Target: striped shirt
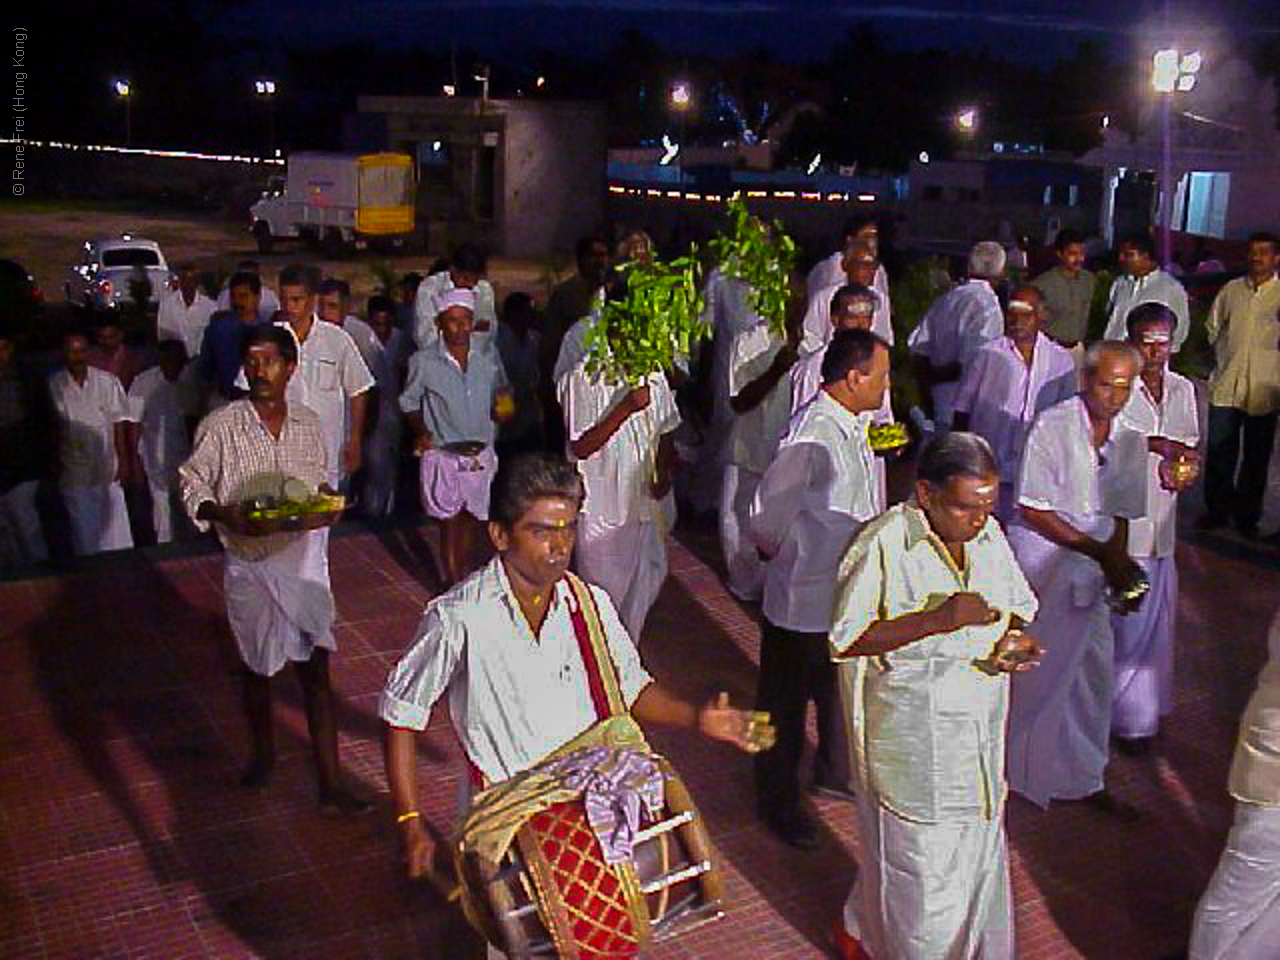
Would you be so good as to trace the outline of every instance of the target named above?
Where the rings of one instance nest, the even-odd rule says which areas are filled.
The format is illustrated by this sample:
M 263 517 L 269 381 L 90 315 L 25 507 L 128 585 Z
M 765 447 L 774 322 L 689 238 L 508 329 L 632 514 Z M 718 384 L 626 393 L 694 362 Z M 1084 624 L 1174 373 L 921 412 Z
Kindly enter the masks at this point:
M 319 418 L 307 407 L 290 403 L 279 437 L 274 437 L 261 421 L 250 400 L 238 400 L 209 414 L 198 427 L 193 454 L 179 469 L 179 485 L 184 506 L 194 523 L 204 532 L 210 524 L 196 517 L 200 505 L 208 500 L 221 505 L 237 504 L 258 496 L 284 497 L 286 480 L 299 480 L 311 494 L 327 479 L 325 445 Z M 260 537 L 241 537 L 217 525 L 219 537 L 227 551 L 245 560 L 262 560 L 303 535 L 300 531 Z

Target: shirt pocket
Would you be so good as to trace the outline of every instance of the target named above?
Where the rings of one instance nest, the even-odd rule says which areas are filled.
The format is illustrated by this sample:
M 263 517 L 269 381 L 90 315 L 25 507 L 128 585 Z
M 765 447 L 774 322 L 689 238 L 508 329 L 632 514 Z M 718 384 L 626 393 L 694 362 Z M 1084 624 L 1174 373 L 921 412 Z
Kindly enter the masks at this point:
M 340 376 L 337 361 L 321 358 L 315 361 L 314 372 L 314 381 L 317 390 L 321 392 L 336 392 L 340 386 Z

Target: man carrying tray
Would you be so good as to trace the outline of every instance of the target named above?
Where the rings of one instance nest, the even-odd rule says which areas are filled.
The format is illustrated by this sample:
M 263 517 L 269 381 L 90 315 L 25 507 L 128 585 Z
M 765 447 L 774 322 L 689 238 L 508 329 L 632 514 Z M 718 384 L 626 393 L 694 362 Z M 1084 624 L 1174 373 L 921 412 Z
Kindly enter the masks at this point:
M 435 846 L 418 811 L 415 736 L 427 726 L 433 704 L 447 692 L 451 721 L 462 746 L 474 787 L 500 782 L 529 768 L 612 713 L 629 711 L 640 722 L 687 727 L 751 750 L 750 714 L 730 707 L 725 692 L 702 708 L 678 698 L 650 677 L 605 590 L 587 584 L 568 572 L 584 490 L 577 470 L 560 456 L 530 453 L 503 461 L 492 484 L 488 531 L 499 555 L 478 571 L 428 605 L 413 642 L 390 675 L 378 709 L 387 726 L 385 760 L 395 812 L 411 878 L 428 875 Z
M 335 609 L 329 581 L 326 527 L 335 515 L 317 515 L 282 533 L 251 517 L 247 502 L 264 497 L 282 498 L 315 493 L 329 475 L 323 429 L 311 408 L 287 401 L 287 385 L 298 363 L 296 339 L 282 326 L 263 326 L 247 332 L 242 360 L 250 394 L 211 413 L 200 425 L 191 457 L 177 469 L 184 508 L 203 533 L 213 524 L 225 549 L 224 587 L 228 616 L 244 665 L 244 704 L 250 727 L 253 757 L 240 782 L 253 789 L 266 784 L 275 760 L 270 680 L 289 660 L 294 662 L 303 688 L 308 726 L 312 741 L 322 810 L 329 815 L 366 812 L 370 805 L 342 788 L 327 655 L 337 647 L 332 632 Z

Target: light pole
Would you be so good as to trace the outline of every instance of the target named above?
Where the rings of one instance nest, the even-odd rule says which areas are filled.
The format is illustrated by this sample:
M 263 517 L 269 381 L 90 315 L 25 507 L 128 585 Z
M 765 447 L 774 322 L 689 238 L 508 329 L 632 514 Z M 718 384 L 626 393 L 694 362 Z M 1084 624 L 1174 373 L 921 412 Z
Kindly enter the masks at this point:
M 112 81 L 112 87 L 117 97 L 123 102 L 125 114 L 126 128 L 126 135 L 125 146 L 131 146 L 131 104 L 132 90 L 130 82 L 126 79 L 117 79 Z
M 691 107 L 693 98 L 693 92 L 691 84 L 686 80 L 678 80 L 672 83 L 669 94 L 669 104 L 671 108 L 677 115 L 679 121 L 678 132 L 677 151 L 683 150 L 684 145 L 687 115 Z M 682 166 L 678 151 L 675 156 L 677 160 L 677 168 L 682 170 L 680 175 L 683 179 Z
M 274 157 L 276 152 L 275 143 L 274 100 L 277 90 L 275 82 L 269 79 L 257 79 L 254 84 L 255 95 L 265 102 L 268 124 L 268 156 Z
M 1183 55 L 1176 47 L 1155 51 L 1152 62 L 1152 88 L 1160 98 L 1162 143 L 1160 213 L 1160 254 L 1162 265 L 1167 268 L 1171 262 L 1172 248 L 1171 232 L 1174 202 L 1173 159 L 1173 130 L 1172 123 L 1173 99 L 1176 94 L 1189 92 L 1194 89 L 1204 59 L 1198 50 Z

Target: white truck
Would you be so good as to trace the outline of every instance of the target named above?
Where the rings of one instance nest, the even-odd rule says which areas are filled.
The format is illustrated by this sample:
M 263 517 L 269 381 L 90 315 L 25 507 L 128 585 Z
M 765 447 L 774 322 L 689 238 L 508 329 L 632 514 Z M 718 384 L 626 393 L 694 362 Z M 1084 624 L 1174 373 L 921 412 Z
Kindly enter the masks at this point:
M 413 236 L 415 220 L 415 189 L 413 159 L 408 155 L 395 153 L 349 154 L 300 151 L 288 157 L 286 176 L 275 180 L 250 210 L 252 232 L 262 253 L 270 253 L 277 239 L 299 238 L 333 256 L 370 243 L 402 243 Z

